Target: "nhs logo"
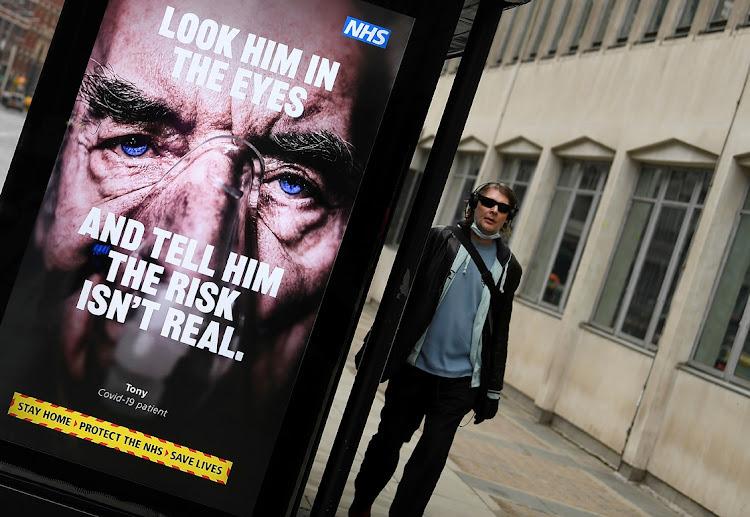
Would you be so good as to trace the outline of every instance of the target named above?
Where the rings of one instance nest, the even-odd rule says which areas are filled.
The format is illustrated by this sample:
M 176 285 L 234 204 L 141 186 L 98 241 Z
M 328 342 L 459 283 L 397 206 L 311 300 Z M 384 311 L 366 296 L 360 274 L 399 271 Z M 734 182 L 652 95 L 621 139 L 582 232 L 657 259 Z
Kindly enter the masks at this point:
M 387 44 L 391 31 L 385 28 L 370 24 L 364 21 L 351 17 L 347 17 L 342 34 L 350 38 L 365 42 L 374 46 L 385 48 Z

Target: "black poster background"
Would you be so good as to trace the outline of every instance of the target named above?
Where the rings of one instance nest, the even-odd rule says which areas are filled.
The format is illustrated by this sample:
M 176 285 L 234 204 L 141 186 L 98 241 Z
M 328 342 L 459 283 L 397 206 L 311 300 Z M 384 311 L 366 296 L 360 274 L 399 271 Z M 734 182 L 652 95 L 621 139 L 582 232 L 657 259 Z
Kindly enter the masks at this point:
M 9 417 L 0 417 L 0 438 L 232 513 L 246 514 L 253 506 L 309 333 L 357 188 L 357 172 L 364 169 L 409 33 L 412 19 L 360 2 L 293 1 L 220 3 L 130 0 L 110 3 L 103 27 L 113 27 L 114 38 L 102 29 L 86 74 L 115 79 L 163 102 L 142 107 L 138 121 L 119 116 L 110 108 L 126 104 L 108 97 L 109 109 L 93 108 L 91 90 L 99 87 L 97 100 L 109 94 L 132 102 L 132 90 L 101 93 L 102 85 L 85 79 L 35 227 L 0 328 L 0 401 L 7 405 L 16 391 L 233 461 L 227 487 Z M 283 284 L 299 278 L 299 287 L 284 301 L 283 285 L 269 310 L 262 305 L 270 295 L 243 290 L 240 314 L 247 319 L 238 332 L 243 361 L 219 360 L 218 355 L 171 339 L 153 346 L 174 347 L 185 352 L 161 379 L 161 395 L 150 403 L 168 412 L 166 418 L 106 403 L 98 393 L 101 388 L 126 393 L 124 383 L 154 393 L 154 381 L 132 371 L 113 373 L 120 329 L 109 319 L 73 307 L 86 280 L 101 284 L 110 262 L 96 241 L 77 232 L 94 205 L 106 212 L 143 221 L 147 253 L 154 243 L 147 240 L 154 228 L 175 224 L 178 233 L 196 241 L 225 240 L 230 228 L 212 229 L 212 222 L 233 210 L 243 229 L 227 247 L 273 267 L 284 266 Z M 207 206 L 188 211 L 189 196 L 158 198 L 194 166 L 209 170 L 200 160 L 240 163 L 241 176 L 252 161 L 253 149 L 226 134 L 244 139 L 261 152 L 267 170 L 250 173 L 248 204 L 217 210 L 206 196 L 195 196 Z M 325 129 L 339 136 L 353 156 L 348 178 L 338 175 L 344 189 L 319 173 L 338 165 L 329 158 L 307 153 L 302 164 L 280 172 L 278 161 L 298 162 L 267 135 L 277 133 L 292 134 Z M 249 32 L 302 51 L 295 79 L 262 67 L 241 63 L 239 56 Z M 168 29 L 176 32 L 182 16 L 189 14 L 237 30 L 230 58 L 217 47 L 158 34 L 169 5 L 175 8 Z M 248 114 L 241 109 L 252 101 L 229 94 L 238 66 L 267 80 L 288 83 L 277 87 L 281 98 L 296 85 L 308 95 L 286 110 L 287 96 L 270 108 L 265 94 Z M 347 15 L 392 30 L 386 50 L 342 35 Z M 223 81 L 215 78 L 210 93 L 196 70 L 192 83 L 187 78 L 188 52 L 228 63 Z M 313 54 L 341 64 L 331 91 L 302 82 Z M 298 246 L 292 254 L 283 246 L 259 245 L 258 217 L 278 242 Z M 210 148 L 193 162 L 180 162 L 181 157 L 217 137 L 227 150 Z M 116 202 L 122 195 L 154 200 L 158 208 L 140 209 L 141 203 Z M 151 170 L 171 171 L 184 164 L 166 181 L 147 179 Z M 181 76 L 167 77 L 179 56 L 186 56 Z M 219 282 L 177 266 L 167 266 L 192 278 Z M 107 185 L 117 173 L 138 186 Z M 153 162 L 150 167 L 131 163 L 144 156 Z M 320 251 L 308 257 L 303 253 L 325 241 Z M 307 201 L 280 201 L 303 193 Z M 278 234 L 300 228 L 300 237 Z M 305 232 L 317 232 L 311 242 L 304 243 Z M 208 41 L 212 24 L 206 24 L 202 36 Z M 218 186 L 226 190 L 237 186 L 226 180 Z M 149 95 L 154 84 L 170 85 Z M 113 245 L 113 249 L 131 256 L 131 251 Z M 203 188 L 199 176 L 190 189 Z M 86 154 L 69 151 L 75 147 L 85 149 Z M 262 342 L 265 353 L 254 353 Z

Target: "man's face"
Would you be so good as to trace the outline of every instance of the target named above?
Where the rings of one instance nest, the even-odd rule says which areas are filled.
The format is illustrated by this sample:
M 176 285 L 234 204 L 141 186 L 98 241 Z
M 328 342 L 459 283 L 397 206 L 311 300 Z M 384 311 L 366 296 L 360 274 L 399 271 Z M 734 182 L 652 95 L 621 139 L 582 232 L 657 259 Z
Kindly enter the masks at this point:
M 346 6 L 327 3 L 325 9 L 301 9 L 294 14 L 273 2 L 260 2 L 250 7 L 239 2 L 179 2 L 169 28 L 175 32 L 184 13 L 242 29 L 233 43 L 232 59 L 158 34 L 165 12 L 164 1 L 123 1 L 104 22 L 92 56 L 88 86 L 80 97 L 62 158 L 54 219 L 44 241 L 45 259 L 51 269 L 73 270 L 85 263 L 91 239 L 76 233 L 91 207 L 137 219 L 145 225 L 147 234 L 155 226 L 207 244 L 223 245 L 285 271 L 277 297 L 258 296 L 258 317 L 281 324 L 290 306 L 300 313 L 318 297 L 327 279 L 341 239 L 359 180 L 349 150 L 358 91 L 358 72 L 362 59 L 355 45 L 340 36 L 341 21 L 346 18 Z M 302 84 L 307 61 L 302 62 L 294 80 L 239 62 L 247 31 L 296 48 L 341 62 L 333 91 Z M 284 80 L 291 87 L 302 86 L 307 92 L 302 115 L 295 118 L 268 108 L 268 93 L 254 104 L 251 85 L 244 100 L 227 95 L 239 65 L 264 77 L 250 77 L 248 83 L 267 77 Z M 172 76 L 177 57 L 174 47 L 184 47 L 209 59 L 227 61 L 221 93 L 195 83 L 201 81 L 199 72 L 191 83 L 185 78 L 192 59 L 186 57 L 180 77 Z M 266 169 L 262 175 L 256 153 L 241 140 L 251 143 L 260 153 Z M 308 27 L 317 28 L 312 42 Z M 298 33 L 304 34 L 304 41 L 294 41 Z
M 474 218 L 477 225 L 482 232 L 487 235 L 492 235 L 500 231 L 507 220 L 508 214 L 499 212 L 496 205 L 491 208 L 487 208 L 481 201 L 478 202 L 474 212 Z M 505 204 L 509 204 L 508 198 L 500 190 L 492 186 L 480 193 L 480 195 Z

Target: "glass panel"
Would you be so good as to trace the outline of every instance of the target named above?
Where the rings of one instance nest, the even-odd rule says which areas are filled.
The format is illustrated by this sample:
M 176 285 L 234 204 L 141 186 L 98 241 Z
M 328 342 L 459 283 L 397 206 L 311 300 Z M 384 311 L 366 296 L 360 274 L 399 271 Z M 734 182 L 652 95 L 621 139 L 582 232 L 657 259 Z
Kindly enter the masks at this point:
M 583 168 L 581 180 L 579 185 L 579 189 L 596 191 L 602 171 L 602 165 L 596 164 L 585 164 Z
M 516 177 L 516 181 L 526 182 L 530 182 L 538 161 L 534 160 L 525 159 L 520 161 L 519 169 Z
M 662 207 L 654 233 L 649 245 L 647 253 L 637 281 L 632 299 L 626 313 L 621 331 L 639 339 L 644 339 L 663 282 L 685 214 L 685 208 Z
M 509 40 L 515 24 L 519 9 L 513 9 L 510 20 L 505 29 L 501 45 L 497 55 L 496 64 L 502 63 L 504 55 L 506 51 Z
M 445 199 L 445 204 L 441 212 L 441 216 L 439 220 L 439 224 L 453 225 L 456 221 L 452 219 L 456 206 L 461 198 L 464 179 L 462 176 L 454 175 L 449 181 L 449 187 L 444 191 Z
M 512 61 L 514 62 L 518 60 L 522 46 L 529 28 L 530 22 L 533 12 L 534 8 L 536 4 L 527 5 L 520 7 L 516 9 L 521 9 L 526 8 L 526 14 L 523 26 L 517 41 L 516 42 L 513 54 Z
M 670 309 L 671 303 L 676 287 L 679 283 L 689 250 L 696 226 L 700 216 L 700 211 L 696 210 L 691 217 L 690 225 L 686 239 L 679 258 L 678 267 L 676 275 L 672 278 L 668 293 L 656 324 L 655 331 L 652 340 L 652 344 L 657 345 L 660 337 Z
M 608 274 L 597 309 L 594 315 L 594 322 L 610 328 L 614 327 L 617 314 L 625 293 L 625 287 L 632 272 L 636 256 L 641 244 L 653 207 L 652 203 L 640 201 L 633 201 Z
M 513 187 L 512 187 L 514 192 L 516 195 L 518 203 L 519 209 L 521 207 L 527 191 L 527 187 L 524 185 L 518 184 Z
M 549 19 L 550 13 L 554 5 L 554 0 L 549 0 L 543 3 L 544 10 L 531 50 L 529 56 L 532 58 L 536 56 L 540 45 L 546 31 L 547 24 Z
M 548 55 L 551 56 L 555 54 L 557 50 L 561 36 L 563 31 L 566 26 L 571 4 L 571 0 L 565 0 L 561 16 L 552 39 Z
M 571 191 L 556 190 L 541 233 L 533 259 L 529 265 L 527 279 L 523 287 L 523 293 L 537 301 L 543 285 L 548 281 L 547 277 L 549 269 L 550 260 L 554 251 L 555 244 L 564 220 L 565 214 L 572 195 Z
M 635 16 L 641 0 L 630 0 L 630 1 L 621 26 L 618 33 L 618 43 L 624 43 L 628 40 Z
M 699 0 L 685 0 L 681 14 L 677 25 L 676 32 L 679 34 L 688 32 L 690 28 L 698 6 Z
M 657 0 L 651 15 L 644 37 L 644 39 L 651 39 L 655 38 L 660 26 L 667 6 L 668 0 Z
M 700 173 L 694 171 L 672 170 L 671 175 L 665 196 L 665 200 L 685 202 L 686 203 L 690 202 L 696 183 L 700 181 L 701 177 Z
M 644 166 L 641 172 L 634 194 L 635 197 L 642 197 L 656 199 L 664 176 L 666 171 L 662 168 L 646 167 Z
M 701 180 L 702 180 L 701 190 L 697 202 L 699 205 L 703 205 L 711 183 L 711 171 L 706 171 L 708 172 L 702 174 Z
M 564 163 L 557 183 L 558 187 L 573 187 L 578 179 L 578 171 L 580 167 L 579 163 L 566 162 Z
M 454 168 L 453 177 L 450 183 L 450 188 L 442 214 L 439 223 L 449 225 L 463 219 L 466 202 L 473 189 L 482 162 L 483 154 L 460 152 L 456 154 L 456 163 Z
M 735 1 L 729 0 L 717 0 L 712 15 L 710 22 L 710 28 L 716 28 L 725 26 L 730 15 Z
M 614 5 L 614 0 L 606 0 L 596 31 L 593 41 L 593 46 L 600 46 L 604 38 L 609 22 Z
M 411 209 L 416 198 L 418 187 L 422 177 L 422 171 L 414 169 L 409 169 L 406 177 L 395 208 L 393 218 L 386 239 L 385 244 L 390 245 L 398 245 L 402 238 Z
M 573 38 L 572 37 L 570 48 L 569 46 L 570 51 L 574 51 L 578 49 L 579 44 L 588 21 L 592 5 L 591 0 L 587 0 L 583 6 L 581 13 Z
M 543 295 L 543 301 L 559 306 L 562 295 L 568 282 L 571 265 L 582 237 L 587 217 L 593 202 L 593 195 L 578 195 L 575 200 L 569 218 L 565 227 L 564 233 L 547 282 L 547 286 Z
M 731 248 L 725 264 L 697 347 L 693 359 L 702 364 L 724 370 L 750 293 L 750 217 L 742 216 Z M 749 195 L 745 204 L 748 205 Z M 747 352 L 747 342 L 744 350 Z

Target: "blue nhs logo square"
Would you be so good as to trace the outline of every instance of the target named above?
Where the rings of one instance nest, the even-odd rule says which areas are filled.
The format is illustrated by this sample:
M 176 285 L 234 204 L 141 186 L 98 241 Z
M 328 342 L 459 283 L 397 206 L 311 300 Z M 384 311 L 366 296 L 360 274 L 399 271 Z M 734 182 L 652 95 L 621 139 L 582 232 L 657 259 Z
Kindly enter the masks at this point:
M 388 29 L 351 17 L 347 17 L 342 34 L 350 38 L 354 39 L 382 48 L 386 47 L 391 31 Z

